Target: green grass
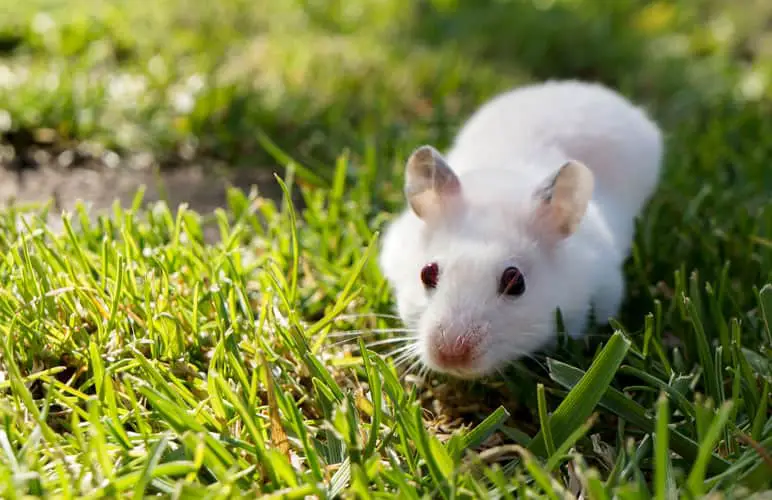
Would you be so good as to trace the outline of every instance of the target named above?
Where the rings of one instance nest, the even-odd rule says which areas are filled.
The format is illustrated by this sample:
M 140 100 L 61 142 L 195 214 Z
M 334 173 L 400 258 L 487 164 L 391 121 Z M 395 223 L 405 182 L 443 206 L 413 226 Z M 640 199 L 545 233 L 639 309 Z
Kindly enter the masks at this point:
M 227 207 L 208 215 L 159 203 L 141 211 L 141 191 L 134 205 L 90 221 L 84 209 L 65 215 L 65 232 L 55 233 L 45 225 L 47 207 L 9 207 L 0 213 L 0 498 L 144 497 L 227 498 L 258 494 L 284 498 L 373 496 L 415 498 L 523 497 L 648 498 L 697 498 L 714 492 L 733 499 L 772 489 L 772 413 L 769 402 L 772 373 L 772 167 L 772 98 L 762 84 L 772 62 L 764 47 L 765 2 L 732 11 L 722 1 L 662 3 L 559 0 L 546 11 L 503 0 L 475 10 L 471 0 L 426 3 L 367 0 L 358 11 L 316 2 L 170 2 L 142 8 L 122 3 L 34 1 L 5 6 L 0 47 L 10 47 L 0 64 L 28 80 L 0 94 L 0 105 L 16 128 L 53 128 L 64 139 L 94 141 L 123 152 L 150 149 L 163 156 L 192 143 L 200 154 L 274 166 L 291 190 L 302 193 L 305 208 L 296 214 L 293 204 L 231 190 Z M 667 130 L 668 158 L 663 183 L 642 218 L 627 270 L 628 298 L 614 328 L 591 331 L 587 343 L 564 339 L 557 350 L 514 365 L 503 377 L 471 383 L 434 378 L 417 383 L 386 354 L 401 343 L 380 343 L 401 326 L 393 316 L 392 298 L 376 266 L 378 233 L 401 205 L 401 171 L 406 152 L 425 140 L 444 147 L 463 116 L 489 95 L 518 82 L 572 74 L 601 79 L 646 104 Z M 145 79 L 146 88 L 123 102 L 109 97 L 116 74 Z M 177 110 L 167 93 L 185 82 L 199 88 L 192 110 Z M 217 243 L 205 243 L 202 228 L 209 223 L 220 229 Z M 722 20 L 734 23 L 736 37 L 718 37 Z M 43 8 L 54 22 L 36 17 Z
M 631 93 L 657 110 L 660 118 L 677 121 L 703 103 L 740 92 L 757 99 L 769 96 L 772 73 L 763 22 L 772 10 L 764 0 L 749 0 L 755 7 L 727 9 L 723 0 L 665 2 L 585 0 L 542 1 L 538 9 L 520 0 L 424 0 L 361 0 L 356 8 L 313 0 L 274 2 L 174 0 L 141 7 L 127 0 L 36 0 L 28 2 L 5 2 L 0 27 L 0 129 L 49 129 L 63 142 L 87 139 L 91 149 L 151 150 L 162 158 L 196 155 L 223 158 L 235 164 L 273 164 L 260 139 L 264 132 L 296 158 L 317 168 L 323 177 L 344 147 L 361 156 L 368 143 L 375 141 L 388 154 L 420 140 L 447 143 L 459 121 L 491 94 L 524 81 L 553 77 L 596 78 Z

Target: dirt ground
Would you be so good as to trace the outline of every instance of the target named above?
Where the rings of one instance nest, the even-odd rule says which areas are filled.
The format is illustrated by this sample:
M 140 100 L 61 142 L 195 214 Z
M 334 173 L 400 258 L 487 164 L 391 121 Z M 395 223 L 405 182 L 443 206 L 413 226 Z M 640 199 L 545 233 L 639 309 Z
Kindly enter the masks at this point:
M 49 224 L 56 230 L 61 228 L 61 211 L 72 209 L 79 199 L 87 205 L 93 218 L 103 211 L 109 210 L 116 199 L 126 208 L 130 205 L 139 187 L 144 185 L 146 189 L 144 199 L 145 204 L 163 199 L 175 210 L 181 203 L 187 203 L 189 208 L 202 213 L 207 213 L 226 204 L 226 190 L 231 185 L 247 191 L 254 185 L 262 196 L 274 199 L 281 198 L 281 190 L 274 178 L 271 170 L 263 168 L 243 168 L 235 170 L 227 170 L 210 162 L 192 163 L 165 169 L 157 169 L 147 165 L 137 169 L 135 161 L 120 161 L 112 166 L 100 161 L 90 161 L 87 165 L 63 167 L 55 161 L 42 162 L 20 169 L 14 164 L 0 162 L 0 206 L 5 207 L 12 204 L 46 203 L 54 199 L 54 208 L 49 217 Z M 207 238 L 216 237 L 216 234 L 208 234 Z

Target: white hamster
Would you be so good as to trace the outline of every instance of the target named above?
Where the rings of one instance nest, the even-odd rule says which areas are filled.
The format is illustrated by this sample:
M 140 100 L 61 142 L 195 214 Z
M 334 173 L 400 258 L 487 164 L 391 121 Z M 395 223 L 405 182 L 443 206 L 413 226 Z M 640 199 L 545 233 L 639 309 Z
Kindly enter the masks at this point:
M 420 359 L 428 368 L 463 378 L 475 378 L 496 372 L 512 361 L 552 344 L 557 337 L 556 311 L 559 307 L 567 333 L 575 338 L 582 337 L 592 309 L 599 324 L 618 313 L 625 289 L 622 266 L 631 248 L 636 219 L 658 184 L 664 152 L 662 132 L 649 116 L 618 93 L 600 84 L 568 80 L 527 85 L 498 95 L 479 108 L 461 128 L 445 156 L 429 145 L 418 147 L 406 162 L 405 183 L 406 209 L 385 229 L 378 262 L 396 297 L 398 314 L 415 338 Z

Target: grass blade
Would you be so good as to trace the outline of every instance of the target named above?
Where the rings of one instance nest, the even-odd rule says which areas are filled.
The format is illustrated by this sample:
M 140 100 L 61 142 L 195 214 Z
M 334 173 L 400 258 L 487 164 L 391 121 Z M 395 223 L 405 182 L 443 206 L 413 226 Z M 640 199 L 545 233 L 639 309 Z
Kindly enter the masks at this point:
M 619 366 L 627 354 L 631 342 L 617 331 L 610 339 L 608 343 L 596 357 L 589 369 L 576 383 L 552 415 L 549 424 L 556 443 L 562 444 L 569 436 L 587 420 L 609 386 Z M 539 456 L 547 456 L 546 444 L 543 431 L 539 431 L 528 446 L 529 451 Z
M 493 434 L 510 417 L 510 413 L 502 406 L 499 406 L 494 412 L 487 416 L 484 420 L 468 433 L 464 437 L 464 448 L 475 448 L 479 446 Z
M 674 489 L 672 467 L 670 459 L 669 436 L 669 408 L 668 399 L 664 392 L 662 393 L 657 403 L 656 430 L 654 434 L 655 452 L 654 460 L 655 464 L 655 469 L 654 482 L 656 498 L 661 499 L 667 499 L 674 498 Z
M 609 387 L 599 403 L 601 406 L 648 433 L 655 433 L 656 424 L 643 407 L 613 387 Z M 548 360 L 551 378 L 567 389 L 573 388 L 586 372 L 555 360 Z M 673 430 L 670 436 L 670 444 L 672 449 L 687 460 L 692 462 L 696 460 L 698 455 L 698 444 L 688 437 L 677 431 Z M 728 467 L 729 463 L 716 454 L 711 454 L 707 469 L 713 473 L 720 473 Z
M 549 423 L 549 416 L 547 408 L 546 398 L 543 384 L 539 383 L 537 386 L 537 402 L 540 428 L 543 433 L 548 458 L 554 456 L 555 452 L 555 445 L 552 436 L 551 427 Z
M 706 470 L 714 448 L 720 438 L 729 417 L 733 404 L 731 401 L 727 401 L 719 408 L 718 412 L 714 417 L 707 431 L 704 439 L 700 444 L 698 453 L 695 461 L 687 480 L 687 487 L 695 496 L 700 497 L 704 492 L 703 486 L 705 479 Z

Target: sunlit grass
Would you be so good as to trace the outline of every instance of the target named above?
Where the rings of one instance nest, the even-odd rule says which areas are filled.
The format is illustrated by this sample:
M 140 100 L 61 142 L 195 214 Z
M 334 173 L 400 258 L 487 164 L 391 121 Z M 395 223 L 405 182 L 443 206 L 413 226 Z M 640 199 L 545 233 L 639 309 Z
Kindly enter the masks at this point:
M 228 498 L 263 493 L 279 498 L 395 497 L 414 498 L 564 498 L 697 498 L 717 491 L 732 499 L 771 488 L 772 225 L 769 100 L 738 100 L 737 83 L 746 69 L 715 58 L 689 63 L 689 73 L 638 51 L 638 40 L 675 32 L 694 9 L 636 4 L 605 13 L 600 2 L 556 2 L 554 11 L 527 10 L 513 36 L 497 30 L 516 9 L 505 1 L 469 12 L 470 2 L 436 2 L 432 16 L 420 18 L 402 2 L 365 2 L 361 11 L 271 1 L 261 10 L 246 2 L 230 1 L 184 10 L 175 2 L 138 8 L 95 1 L 14 4 L 2 33 L 20 43 L 0 64 L 0 105 L 15 126 L 55 128 L 61 136 L 100 142 L 114 148 L 153 148 L 163 155 L 186 143 L 239 161 L 256 155 L 279 172 L 287 190 L 301 193 L 304 207 L 232 190 L 226 207 L 208 215 L 159 203 L 140 211 L 141 191 L 132 205 L 92 220 L 83 208 L 65 215 L 62 233 L 46 226 L 46 209 L 8 207 L 0 215 L 0 496 L 67 498 L 137 497 Z M 471 383 L 430 376 L 421 380 L 406 352 L 390 294 L 376 264 L 379 232 L 402 204 L 401 172 L 406 153 L 418 143 L 446 144 L 462 116 L 494 91 L 541 75 L 583 72 L 619 85 L 653 110 L 667 132 L 668 158 L 663 182 L 639 224 L 635 248 L 627 264 L 628 298 L 613 328 L 589 331 L 588 342 L 562 341 L 558 349 L 515 364 L 503 377 Z M 533 46 L 508 60 L 509 47 L 541 31 L 562 56 L 546 61 Z M 575 41 L 578 26 L 587 30 L 588 51 Z M 204 226 L 217 228 L 217 242 L 204 241 Z M 723 75 L 696 85 L 700 75 Z M 600 54 L 611 39 L 620 45 Z M 34 16 L 42 7 L 50 18 Z
M 768 401 L 770 370 L 768 353 L 772 287 L 758 292 L 741 284 L 755 266 L 742 263 L 711 282 L 677 273 L 671 298 L 642 299 L 653 313 L 631 319 L 633 330 L 619 329 L 597 353 L 570 343 L 549 357 L 544 367 L 519 364 L 508 376 L 521 392 L 497 404 L 487 397 L 464 420 L 473 428 L 457 428 L 450 440 L 432 435 L 432 413 L 425 414 L 411 382 L 382 355 L 390 345 L 359 349 L 383 337 L 365 332 L 399 327 L 391 315 L 389 296 L 374 263 L 378 229 L 384 220 L 373 201 L 383 198 L 377 164 L 366 164 L 365 181 L 338 191 L 304 188 L 308 205 L 301 219 L 289 204 L 231 192 L 230 207 L 207 218 L 183 209 L 175 215 L 162 203 L 146 213 L 116 208 L 114 215 L 91 223 L 79 213 L 68 215 L 64 233 L 54 235 L 38 218 L 19 228 L 19 214 L 8 212 L 3 217 L 0 313 L 3 328 L 2 495 L 8 498 L 20 492 L 68 497 L 153 493 L 200 496 L 282 491 L 293 497 L 369 491 L 414 496 L 478 496 L 485 492 L 560 492 L 574 487 L 624 497 L 665 489 L 698 495 L 714 490 L 769 487 L 768 464 L 759 450 L 772 445 Z M 204 223 L 218 224 L 221 239 L 211 246 L 203 242 Z M 454 388 L 471 399 L 494 386 L 461 384 Z M 550 433 L 509 417 L 513 411 L 549 425 Z M 365 331 L 347 344 L 331 345 L 347 330 Z M 546 386 L 541 405 L 531 405 L 538 381 Z M 654 406 L 662 393 L 669 398 L 669 406 Z M 681 347 L 668 348 L 665 337 L 677 338 Z M 540 416 L 519 406 L 547 409 Z M 342 174 L 348 166 L 343 158 L 335 171 Z M 679 236 L 662 234 L 663 243 Z M 761 220 L 770 223 L 768 207 Z

